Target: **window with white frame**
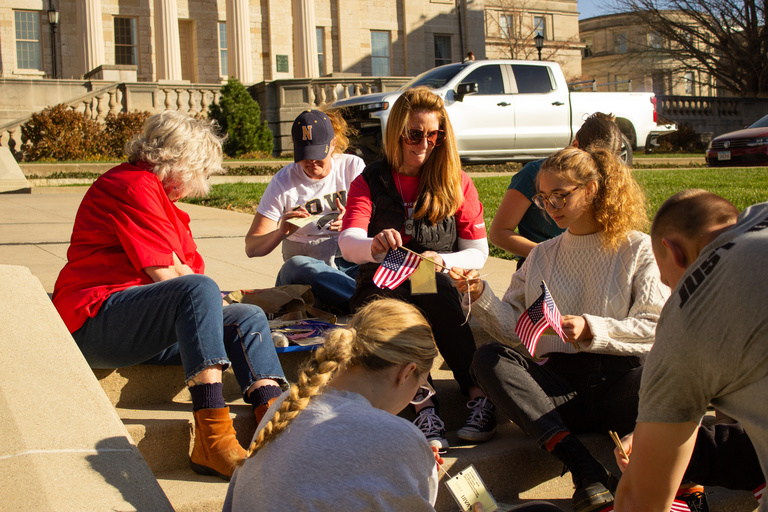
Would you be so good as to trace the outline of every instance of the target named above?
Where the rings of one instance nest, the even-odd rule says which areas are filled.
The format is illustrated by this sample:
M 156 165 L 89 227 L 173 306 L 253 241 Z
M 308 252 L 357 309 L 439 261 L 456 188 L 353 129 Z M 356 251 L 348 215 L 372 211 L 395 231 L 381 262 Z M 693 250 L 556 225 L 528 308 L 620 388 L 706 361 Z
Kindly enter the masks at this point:
M 227 37 L 227 31 L 226 22 L 218 22 L 219 42 L 220 70 L 220 76 L 224 77 L 228 77 L 228 60 Z
M 509 14 L 501 14 L 499 17 L 499 24 L 501 35 L 502 37 L 507 38 L 512 34 L 513 19 L 513 15 Z
M 323 27 L 316 27 L 317 50 L 318 52 L 318 69 L 321 76 L 326 74 L 325 69 L 325 32 Z
M 39 12 L 33 11 L 15 11 L 14 14 L 16 45 L 16 64 L 18 69 L 29 69 L 42 70 L 40 26 L 40 21 Z
M 371 31 L 371 54 L 372 76 L 390 76 L 390 31 Z
M 534 16 L 533 21 L 534 19 L 533 27 L 534 25 L 534 36 L 541 34 L 546 40 L 547 36 L 546 23 L 546 18 L 543 16 Z
M 115 50 L 115 64 L 120 65 L 137 65 L 138 61 L 137 56 L 136 18 L 114 17 L 114 34 L 115 40 L 114 44 Z
M 650 32 L 648 35 L 648 44 L 650 48 L 655 50 L 659 50 L 663 48 L 663 37 L 659 34 L 655 32 Z
M 435 67 L 436 66 L 452 63 L 451 46 L 451 35 L 442 35 L 434 34 Z
M 693 95 L 695 91 L 695 86 L 694 82 L 695 80 L 695 76 L 693 71 L 689 71 L 684 73 L 683 79 L 684 85 L 684 90 L 686 95 Z

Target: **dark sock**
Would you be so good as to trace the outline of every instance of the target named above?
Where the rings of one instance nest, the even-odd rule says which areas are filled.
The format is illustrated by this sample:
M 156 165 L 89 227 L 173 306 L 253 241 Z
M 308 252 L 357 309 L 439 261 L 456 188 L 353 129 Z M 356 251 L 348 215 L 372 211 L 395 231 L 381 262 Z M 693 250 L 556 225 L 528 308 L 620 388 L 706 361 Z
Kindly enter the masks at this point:
M 193 412 L 203 409 L 211 409 L 222 408 L 226 406 L 222 392 L 223 387 L 222 383 L 213 383 L 209 384 L 199 384 L 189 387 L 193 406 Z
M 282 390 L 279 386 L 271 385 L 265 385 L 267 386 L 262 386 L 255 389 L 247 396 L 243 399 L 247 402 L 251 404 L 254 409 L 262 405 L 267 404 L 270 400 L 279 396 L 282 394 Z

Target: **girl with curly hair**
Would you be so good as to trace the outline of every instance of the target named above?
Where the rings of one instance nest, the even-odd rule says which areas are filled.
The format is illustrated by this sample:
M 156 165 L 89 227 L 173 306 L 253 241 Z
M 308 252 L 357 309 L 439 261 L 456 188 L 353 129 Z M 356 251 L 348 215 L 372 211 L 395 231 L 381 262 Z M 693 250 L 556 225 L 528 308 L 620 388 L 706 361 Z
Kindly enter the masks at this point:
M 223 510 L 227 512 L 270 506 L 284 510 L 376 510 L 434 511 L 437 489 L 437 471 L 433 452 L 419 429 L 396 415 L 411 402 L 432 392 L 426 380 L 437 352 L 431 328 L 426 320 L 414 306 L 395 299 L 383 299 L 367 304 L 354 315 L 347 327 L 331 330 L 323 344 L 301 370 L 297 383 L 274 404 L 261 424 L 248 451 L 248 457 L 232 478 Z
M 566 232 L 533 248 L 522 267 L 515 273 L 502 300 L 495 296 L 486 282 L 476 279 L 477 272 L 454 268 L 451 273 L 466 302 L 471 298 L 471 312 L 496 341 L 476 350 L 470 373 L 496 406 L 546 450 L 562 461 L 570 469 L 576 489 L 572 499 L 575 512 L 593 511 L 612 501 L 613 482 L 609 474 L 573 434 L 614 430 L 623 435 L 633 430 L 637 413 L 642 358 L 653 344 L 656 324 L 669 291 L 661 282 L 648 235 L 635 231 L 646 223 L 643 193 L 626 166 L 609 150 L 593 146 L 583 149 L 571 147 L 559 151 L 544 162 L 537 176 L 537 193 L 533 200 Z M 562 328 L 568 343 L 553 335 L 542 336 L 532 355 L 527 352 L 514 332 L 519 318 L 539 298 L 544 280 L 562 315 Z

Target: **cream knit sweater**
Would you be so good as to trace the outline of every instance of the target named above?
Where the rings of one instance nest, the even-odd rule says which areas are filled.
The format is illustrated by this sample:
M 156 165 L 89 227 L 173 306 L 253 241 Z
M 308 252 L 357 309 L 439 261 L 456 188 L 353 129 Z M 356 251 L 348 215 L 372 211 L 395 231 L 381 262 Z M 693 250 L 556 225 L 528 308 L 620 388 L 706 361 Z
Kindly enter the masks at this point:
M 598 233 L 581 236 L 566 233 L 542 243 L 533 249 L 523 266 L 512 277 L 510 285 L 502 300 L 497 299 L 486 282 L 481 297 L 471 305 L 472 314 L 489 334 L 497 340 L 514 347 L 522 344 L 513 331 L 520 315 L 540 296 L 542 279 L 546 283 L 562 315 L 579 315 L 584 316 L 594 336 L 593 340 L 578 344 L 582 351 L 620 355 L 644 355 L 649 351 L 654 340 L 656 326 L 660 312 L 669 294 L 669 289 L 661 283 L 648 235 L 634 231 L 630 232 L 617 251 L 609 251 L 603 247 Z M 536 348 L 537 359 L 553 352 L 576 353 L 574 346 L 550 335 L 542 336 Z M 464 296 L 464 304 L 466 308 L 468 297 Z

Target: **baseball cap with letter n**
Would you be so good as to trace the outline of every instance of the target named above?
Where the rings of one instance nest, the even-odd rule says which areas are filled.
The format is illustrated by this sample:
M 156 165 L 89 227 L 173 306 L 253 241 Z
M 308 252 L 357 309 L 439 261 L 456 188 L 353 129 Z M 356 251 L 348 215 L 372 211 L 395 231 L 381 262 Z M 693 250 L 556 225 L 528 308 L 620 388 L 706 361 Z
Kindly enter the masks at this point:
M 330 151 L 331 143 L 335 136 L 332 123 L 326 114 L 318 110 L 308 110 L 301 113 L 296 119 L 292 127 L 292 136 L 294 148 L 294 161 L 298 162 L 302 160 L 324 160 Z

